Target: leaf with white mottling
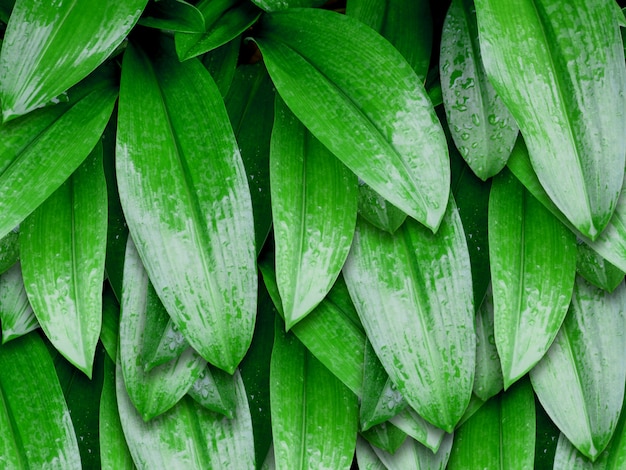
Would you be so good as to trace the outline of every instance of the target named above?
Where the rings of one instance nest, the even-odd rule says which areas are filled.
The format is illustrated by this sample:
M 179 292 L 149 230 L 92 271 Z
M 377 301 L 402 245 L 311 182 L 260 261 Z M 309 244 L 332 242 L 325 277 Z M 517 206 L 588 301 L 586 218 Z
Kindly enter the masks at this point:
M 445 432 L 426 421 L 413 410 L 411 408 L 407 408 L 388 421 L 394 425 L 434 453 L 437 453 L 445 437 Z
M 380 449 L 374 448 L 375 453 L 388 470 L 404 470 L 408 469 L 429 470 L 446 470 L 453 442 L 453 435 L 447 434 L 444 438 L 438 451 L 434 453 L 429 449 L 413 439 L 407 439 L 399 449 L 395 453 L 391 454 Z
M 23 281 L 22 272 L 20 263 L 15 263 L 10 269 L 0 275 L 0 321 L 2 328 L 2 344 L 26 334 L 35 329 L 39 326 L 36 318 L 28 299 Z
M 399 447 L 404 443 L 407 438 L 407 434 L 389 422 L 387 421 L 373 427 L 365 431 L 360 432 L 360 435 L 372 445 L 387 452 L 392 454 L 396 452 Z
M 0 241 L 0 274 L 5 272 L 16 263 L 19 258 L 19 229 L 16 228 L 4 236 Z
M 207 366 L 199 377 L 188 391 L 188 394 L 198 403 L 207 409 L 221 414 L 229 418 L 233 418 L 233 413 L 236 407 L 236 383 L 231 375 L 219 369 Z

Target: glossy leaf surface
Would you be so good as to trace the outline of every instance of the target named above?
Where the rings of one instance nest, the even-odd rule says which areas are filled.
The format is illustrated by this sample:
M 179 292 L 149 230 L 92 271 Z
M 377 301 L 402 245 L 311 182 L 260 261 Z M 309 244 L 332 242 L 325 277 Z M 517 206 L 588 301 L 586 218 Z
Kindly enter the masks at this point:
M 22 269 L 26 291 L 35 314 L 46 335 L 61 354 L 91 378 L 95 349 L 99 338 L 102 320 L 102 284 L 104 276 L 107 228 L 107 201 L 106 186 L 102 163 L 102 147 L 98 145 L 84 163 L 73 173 L 71 177 L 25 220 L 21 227 L 20 239 L 21 245 Z
M 624 279 L 624 272 L 603 258 L 596 252 L 583 242 L 579 241 L 577 245 L 577 272 L 590 283 L 611 293 Z
M 422 445 L 427 448 L 433 453 L 437 453 L 441 445 L 445 438 L 446 433 L 442 430 L 427 422 L 413 410 L 408 407 L 389 420 L 390 423 L 397 427 Z
M 415 440 L 407 438 L 400 448 L 392 454 L 377 448 L 373 449 L 376 455 L 388 470 L 402 470 L 412 468 L 422 470 L 442 470 L 446 469 L 453 442 L 453 436 L 448 434 L 443 440 L 439 450 L 435 453 Z
M 289 8 L 308 7 L 318 7 L 324 4 L 326 0 L 250 0 L 259 7 L 268 12 L 286 9 Z
M 207 409 L 221 414 L 231 419 L 233 418 L 233 413 L 236 407 L 236 384 L 232 376 L 219 369 L 209 367 L 205 368 L 200 376 L 188 391 L 188 394 L 198 403 Z
M 160 0 L 149 5 L 139 23 L 144 26 L 162 29 L 175 32 L 192 33 L 202 33 L 205 29 L 205 24 L 203 15 L 195 6 L 183 0 Z
M 493 181 L 489 204 L 489 243 L 494 309 L 495 340 L 502 366 L 505 389 L 534 366 L 546 352 L 556 335 L 566 315 L 574 284 L 576 260 L 576 245 L 575 236 L 532 196 L 525 189 L 510 172 L 503 172 Z
M 5 272 L 16 263 L 19 258 L 19 230 L 15 229 L 6 234 L 0 241 L 0 274 Z
M 359 181 L 358 190 L 359 190 L 358 209 L 359 215 L 376 227 L 392 234 L 399 228 L 406 219 L 407 215 L 387 201 L 368 186 L 363 181 Z
M 610 294 L 592 286 L 582 279 L 577 277 L 570 310 L 559 333 L 550 349 L 542 360 L 530 373 L 533 387 L 543 407 L 552 420 L 581 453 L 592 459 L 596 458 L 607 445 L 616 427 L 623 401 L 626 378 L 626 365 L 622 359 L 626 346 L 626 284 L 622 283 L 615 291 Z
M 436 235 L 409 219 L 393 236 L 378 230 L 366 223 L 359 221 L 350 254 L 343 270 L 349 291 L 369 340 L 389 375 L 409 404 L 425 419 L 444 430 L 451 431 L 463 414 L 470 398 L 475 366 L 475 343 L 473 298 L 469 257 L 462 225 L 454 202 L 451 198 L 446 215 Z
M 437 229 L 445 211 L 448 196 L 449 170 L 445 137 L 424 89 L 411 67 L 395 48 L 361 22 L 329 11 L 310 9 L 289 9 L 263 17 L 261 33 L 254 38 L 260 48 L 270 75 L 283 100 L 314 136 L 375 191 L 396 206 L 433 230 Z
M 146 4 L 147 0 L 131 0 L 120 2 L 107 0 L 103 1 L 58 2 L 42 5 L 34 0 L 19 0 L 16 4 L 8 24 L 0 57 L 0 98 L 5 121 L 25 114 L 50 102 L 55 103 L 61 99 L 56 97 L 84 78 L 106 59 L 122 41 L 134 25 Z
M 373 427 L 366 431 L 361 432 L 360 435 L 372 445 L 389 453 L 395 453 L 402 444 L 408 439 L 407 434 L 389 422 L 385 422 Z
M 20 263 L 16 263 L 7 271 L 0 275 L 0 318 L 2 329 L 2 344 L 28 333 L 38 327 L 39 325 L 28 299 L 24 285 Z
M 117 179 L 122 204 L 131 233 L 153 284 L 168 312 L 191 345 L 212 364 L 232 373 L 250 344 L 254 325 L 257 285 L 255 261 L 253 217 L 247 181 L 237 145 L 219 92 L 207 71 L 197 60 L 180 63 L 169 54 L 152 63 L 137 47 L 130 46 L 125 53 L 120 96 L 117 144 Z
M 548 195 L 578 230 L 593 240 L 602 232 L 612 215 L 621 189 L 626 152 L 626 121 L 623 117 L 626 106 L 626 69 L 623 49 L 612 1 L 602 0 L 570 4 L 567 10 L 555 0 L 498 2 L 493 0 L 476 0 L 476 7 L 482 55 L 489 79 L 518 124 L 527 143 L 533 167 Z

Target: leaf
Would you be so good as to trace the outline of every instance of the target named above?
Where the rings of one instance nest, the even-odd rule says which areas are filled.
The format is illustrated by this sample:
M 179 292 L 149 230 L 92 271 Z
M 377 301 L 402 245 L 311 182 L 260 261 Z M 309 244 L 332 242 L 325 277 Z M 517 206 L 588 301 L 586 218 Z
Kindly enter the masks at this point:
M 392 236 L 374 228 L 363 222 L 358 223 L 351 251 L 343 271 L 349 291 L 369 340 L 390 377 L 411 407 L 425 419 L 436 426 L 451 432 L 462 415 L 470 399 L 475 365 L 474 309 L 469 257 L 462 225 L 452 197 L 439 231 L 435 235 L 410 219 Z
M 254 468 L 254 452 L 252 424 L 244 387 L 238 372 L 234 374 L 237 393 L 237 406 L 232 420 L 205 409 L 189 397 L 184 397 L 176 406 L 166 413 L 145 423 L 133 406 L 126 393 L 121 371 L 118 363 L 116 374 L 116 391 L 122 427 L 135 465 L 139 468 L 149 468 L 222 469 L 230 468 L 234 461 L 242 468 Z
M 357 178 L 315 138 L 306 129 L 278 97 L 276 103 L 275 118 L 271 141 L 270 172 L 272 213 L 276 251 L 276 278 L 283 305 L 284 317 L 287 329 L 291 329 L 317 306 L 330 290 L 338 276 L 349 252 L 357 216 Z
M 481 58 L 475 9 L 472 0 L 454 0 L 449 8 L 443 27 L 440 58 L 440 70 L 443 101 L 454 142 L 463 157 L 476 175 L 484 181 L 498 173 L 505 166 L 518 134 L 517 124 L 487 78 Z
M 207 409 L 221 414 L 231 419 L 233 418 L 233 412 L 236 406 L 236 384 L 233 380 L 233 377 L 221 370 L 207 366 L 199 377 L 189 390 L 188 393 L 193 399 Z
M 422 445 L 429 449 L 433 454 L 437 453 L 445 439 L 446 435 L 444 431 L 427 422 L 413 410 L 408 407 L 389 420 L 390 422 Z
M 402 470 L 411 468 L 429 470 L 446 470 L 453 441 L 452 435 L 448 434 L 443 441 L 439 451 L 435 453 L 418 442 L 412 439 L 406 439 L 402 445 L 393 455 L 381 449 L 374 448 L 374 451 L 386 468 L 390 470 Z
M 322 6 L 327 0 L 250 0 L 257 6 L 268 12 L 281 10 L 289 8 L 309 7 L 310 8 Z
M 431 104 L 419 79 L 399 52 L 385 40 L 359 21 L 330 11 L 311 9 L 291 9 L 263 16 L 260 33 L 254 39 L 260 48 L 269 73 L 283 100 L 314 136 L 376 192 L 397 207 L 433 230 L 437 229 L 445 211 L 449 188 L 449 168 L 445 138 Z
M 306 349 L 293 334 L 284 334 L 282 322 L 277 321 L 270 373 L 270 396 L 274 450 L 277 468 L 300 469 L 325 468 L 340 469 L 349 469 L 355 450 L 358 419 L 358 404 L 356 396 L 318 361 Z
M 181 62 L 215 49 L 237 37 L 251 26 L 259 18 L 261 11 L 251 2 L 239 0 L 203 0 L 195 6 L 203 14 L 205 26 L 204 31 L 193 33 L 177 33 L 175 36 L 176 52 Z
M 489 204 L 489 244 L 494 307 L 495 339 L 502 367 L 505 389 L 531 369 L 543 356 L 556 336 L 567 312 L 574 284 L 576 260 L 576 237 L 570 232 L 531 195 L 523 187 L 510 172 L 504 171 L 493 180 Z
M 531 386 L 528 381 L 520 381 L 507 392 L 494 397 L 479 409 L 456 433 L 448 466 L 449 470 L 473 468 L 493 468 L 522 469 L 533 468 L 535 443 L 535 404 Z
M 117 357 L 117 351 L 119 339 L 120 306 L 110 286 L 105 284 L 103 289 L 102 308 L 102 326 L 100 334 L 100 340 L 104 346 L 105 350 L 111 361 L 115 361 Z
M 357 439 L 356 450 L 356 457 L 358 468 L 361 470 L 387 470 L 387 468 L 380 460 L 377 456 L 373 448 L 369 443 L 359 436 Z
M 245 172 L 220 93 L 208 73 L 197 60 L 180 63 L 169 54 L 152 63 L 139 49 L 131 45 L 125 53 L 121 82 L 117 144 L 117 178 L 121 201 L 132 236 L 155 289 L 173 320 L 194 349 L 214 365 L 232 374 L 251 342 L 256 311 L 257 276 L 255 266 L 253 215 Z
M 368 186 L 363 181 L 359 181 L 358 190 L 359 190 L 358 209 L 359 215 L 376 227 L 392 234 L 403 224 L 406 219 L 407 215 L 387 201 Z
M 153 321 L 157 319 L 151 318 L 149 330 L 146 335 L 145 352 L 145 369 L 147 373 L 155 367 L 159 366 L 179 357 L 184 351 L 190 347 L 185 338 L 175 325 L 164 309 L 159 309 L 159 316 L 163 322 Z
M 404 57 L 423 82 L 428 72 L 432 46 L 433 25 L 430 10 L 429 2 L 421 0 L 387 0 L 380 2 L 373 0 L 348 0 L 346 7 L 346 14 L 359 20 L 369 26 L 388 40 Z
M 242 38 L 238 37 L 215 49 L 203 55 L 201 61 L 205 67 L 210 73 L 219 89 L 222 96 L 226 97 L 234 78 L 236 72 L 239 53 Z
M 0 274 L 4 273 L 10 269 L 19 259 L 19 228 L 16 228 L 4 236 L 0 241 Z
M 139 23 L 144 26 L 176 32 L 191 33 L 202 33 L 205 29 L 205 24 L 203 15 L 195 6 L 183 0 L 159 0 L 149 5 Z
M 86 158 L 98 141 L 112 111 L 117 92 L 108 78 L 102 74 L 96 74 L 69 92 L 69 102 L 60 104 L 50 108 L 36 111 L 24 117 L 0 126 L 0 213 L 4 214 L 0 221 L 0 238 L 3 238 L 54 192 L 76 169 Z
M 87 376 L 91 377 L 95 350 L 101 330 L 102 314 L 102 285 L 105 263 L 107 224 L 107 211 L 106 186 L 102 163 L 102 145 L 97 145 L 93 152 L 71 177 L 25 220 L 21 227 L 20 238 L 23 276 L 27 294 L 35 314 L 44 332 L 58 351 Z
M 146 0 L 132 0 L 121 2 L 107 0 L 103 1 L 58 2 L 42 5 L 34 0 L 18 0 L 14 8 L 4 38 L 4 42 L 0 56 L 0 98 L 2 105 L 4 121 L 12 120 L 50 102 L 55 103 L 61 99 L 56 97 L 81 80 L 97 68 L 119 45 L 134 25 L 146 4 Z M 86 114 L 81 125 L 87 125 L 89 118 Z M 60 149 L 66 150 L 64 146 L 59 145 Z
M 546 355 L 530 373 L 532 384 L 539 400 L 552 420 L 581 453 L 594 460 L 607 445 L 616 427 L 622 405 L 626 380 L 626 365 L 622 359 L 626 346 L 625 332 L 626 304 L 626 286 L 623 282 L 611 295 L 592 286 L 580 278 L 577 279 L 569 312 L 558 335 Z
M 10 269 L 0 275 L 0 321 L 2 328 L 2 344 L 24 335 L 39 327 L 37 320 L 28 299 L 24 285 L 20 263 L 15 263 Z
M 124 267 L 124 285 L 122 295 L 119 337 L 119 360 L 129 398 L 143 418 L 147 421 L 169 410 L 184 396 L 201 374 L 206 365 L 205 360 L 189 348 L 178 358 L 146 372 L 146 354 L 147 344 L 150 340 L 150 322 L 155 316 L 164 314 L 164 308 L 151 285 L 131 238 L 129 238 Z
M 577 244 L 577 272 L 590 283 L 611 293 L 624 279 L 625 273 L 603 258 L 596 252 L 580 240 Z
M 48 468 L 52 465 L 58 468 L 69 469 L 82 469 L 78 446 L 71 419 L 50 355 L 38 334 L 33 332 L 0 347 L 0 403 L 0 434 L 3 438 L 0 442 L 0 462 L 4 468 Z
M 626 71 L 624 54 L 612 2 L 599 0 L 573 4 L 566 10 L 553 0 L 500 2 L 492 0 L 476 0 L 476 9 L 482 56 L 489 79 L 518 124 L 528 146 L 532 164 L 542 185 L 550 197 L 576 228 L 593 240 L 603 231 L 615 208 L 622 184 L 626 152 L 626 121 L 623 117 L 626 106 Z
M 371 428 L 366 431 L 360 433 L 361 436 L 374 446 L 384 450 L 390 453 L 395 453 L 400 446 L 404 443 L 408 436 L 401 430 L 389 422 L 385 422 Z

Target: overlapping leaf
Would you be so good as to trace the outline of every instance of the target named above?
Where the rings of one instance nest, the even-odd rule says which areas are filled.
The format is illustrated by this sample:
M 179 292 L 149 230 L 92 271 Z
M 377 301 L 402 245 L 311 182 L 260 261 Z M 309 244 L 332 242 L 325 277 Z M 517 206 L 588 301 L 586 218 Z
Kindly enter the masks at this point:
M 28 333 L 38 327 L 39 325 L 28 299 L 24 285 L 20 263 L 16 263 L 7 271 L 0 275 L 0 320 L 2 328 L 2 344 Z
M 570 3 L 566 9 L 560 2 L 552 0 L 519 0 L 504 2 L 493 0 L 475 0 L 482 55 L 489 79 L 520 127 L 529 149 L 533 167 L 546 192 L 576 228 L 591 239 L 597 238 L 611 218 L 621 189 L 626 152 L 626 120 L 623 113 L 626 108 L 626 69 L 623 49 L 613 3 L 609 0 Z
M 329 11 L 310 9 L 289 9 L 263 16 L 261 32 L 254 38 L 260 48 L 270 75 L 283 100 L 314 136 L 378 193 L 393 204 L 433 230 L 437 229 L 445 211 L 449 190 L 449 169 L 445 137 L 424 88 L 410 66 L 397 50 L 361 22 Z
M 14 265 L 19 258 L 19 229 L 16 228 L 4 236 L 0 241 L 0 274 L 5 272 Z
M 149 5 L 145 12 L 143 17 L 138 21 L 141 25 L 175 32 L 190 33 L 202 33 L 205 29 L 204 15 L 193 5 L 183 0 L 160 0 Z
M 208 73 L 196 59 L 181 63 L 167 53 L 153 63 L 136 46 L 129 46 L 124 57 L 120 97 L 117 143 L 117 178 L 121 201 L 132 236 L 153 284 L 166 309 L 190 344 L 212 364 L 232 373 L 250 344 L 254 326 L 257 287 L 252 209 L 246 176 L 220 93 Z

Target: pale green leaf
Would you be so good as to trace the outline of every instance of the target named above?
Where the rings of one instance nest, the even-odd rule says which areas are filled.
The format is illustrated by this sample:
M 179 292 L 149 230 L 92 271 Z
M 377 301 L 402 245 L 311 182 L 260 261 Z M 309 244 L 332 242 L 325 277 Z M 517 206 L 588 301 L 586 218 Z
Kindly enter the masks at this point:
M 429 423 L 410 408 L 407 408 L 389 420 L 390 423 L 397 427 L 422 445 L 427 448 L 433 453 L 437 453 L 445 438 L 445 432 Z
M 357 438 L 356 451 L 356 458 L 359 470 L 387 470 L 387 469 L 377 456 L 371 445 L 360 436 Z
M 383 38 L 359 21 L 330 11 L 313 9 L 290 9 L 263 16 L 259 33 L 254 39 L 260 48 L 270 75 L 281 97 L 313 135 L 374 190 L 397 207 L 433 230 L 437 229 L 445 211 L 449 192 L 449 165 L 445 137 L 430 101 L 420 80 L 400 53 Z
M 233 413 L 236 407 L 236 383 L 231 375 L 219 369 L 207 366 L 199 377 L 188 391 L 188 394 L 197 402 L 207 409 L 221 414 L 229 418 L 233 418 Z
M 447 465 L 453 443 L 453 435 L 447 434 L 444 438 L 438 451 L 434 453 L 429 449 L 413 439 L 406 439 L 402 445 L 395 453 L 391 454 L 378 448 L 374 448 L 375 453 L 388 470 L 405 470 L 409 469 L 424 470 L 445 470 Z
M 252 207 L 244 168 L 220 93 L 207 71 L 196 59 L 182 63 L 167 53 L 152 64 L 143 52 L 131 45 L 125 53 L 121 82 L 117 142 L 117 180 L 122 204 L 131 233 L 152 282 L 171 317 L 193 348 L 214 365 L 232 373 L 248 348 L 252 337 L 256 310 L 257 284 Z
M 10 269 L 0 275 L 0 321 L 2 328 L 2 344 L 26 334 L 39 327 L 37 320 L 28 299 L 24 285 L 21 266 L 19 262 L 13 265 Z
M 569 3 L 566 9 L 558 0 L 516 0 L 505 2 L 497 0 L 475 0 L 482 56 L 489 79 L 518 124 L 528 146 L 532 164 L 542 185 L 550 197 L 576 228 L 591 239 L 597 238 L 613 214 L 622 185 L 626 152 L 626 70 L 623 47 L 612 0 L 599 0 Z
M 399 447 L 407 440 L 407 434 L 389 422 L 384 422 L 360 433 L 360 435 L 372 445 L 387 452 L 392 454 L 396 452 Z

